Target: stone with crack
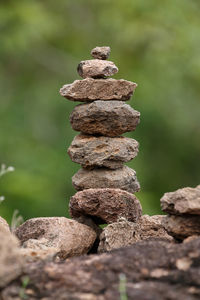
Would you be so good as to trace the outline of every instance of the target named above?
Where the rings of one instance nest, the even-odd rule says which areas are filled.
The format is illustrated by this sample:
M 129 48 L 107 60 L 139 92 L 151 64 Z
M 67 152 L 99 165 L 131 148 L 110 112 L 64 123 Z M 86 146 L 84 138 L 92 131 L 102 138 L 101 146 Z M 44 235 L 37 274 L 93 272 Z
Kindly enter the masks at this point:
M 110 61 L 95 59 L 91 60 L 89 60 L 81 61 L 78 66 L 77 69 L 79 75 L 83 78 L 103 78 L 114 75 L 115 74 L 118 72 L 118 69 L 114 63 Z
M 110 78 L 108 79 L 100 79 L 86 78 L 82 80 L 75 80 L 73 83 L 64 85 L 60 90 L 61 95 L 69 100 L 83 102 L 90 102 L 98 100 L 106 101 L 113 100 L 118 100 L 125 101 L 130 99 L 133 94 L 137 84 L 133 82 L 122 79 L 118 79 L 120 80 Z
M 166 241 L 173 242 L 174 239 L 169 235 L 168 235 L 166 231 L 162 225 L 162 220 L 164 216 L 160 215 L 151 216 L 143 215 L 134 223 L 122 218 L 118 220 L 118 222 L 113 223 L 104 228 L 100 236 L 100 241 L 98 249 L 98 252 L 103 252 L 110 251 L 117 248 L 125 247 L 140 241 L 153 238 L 156 239 L 162 239 Z
M 132 108 L 131 106 L 120 101 L 110 101 L 106 102 L 102 101 L 97 101 L 90 103 L 86 104 L 82 104 L 75 107 L 70 116 L 70 120 L 72 127 L 75 131 L 79 131 L 85 134 L 94 135 L 101 135 L 105 136 L 114 137 L 118 136 L 126 132 L 134 131 L 139 123 L 140 119 L 140 113 Z
M 110 170 L 106 168 L 101 168 L 89 170 L 85 169 L 80 169 L 72 178 L 72 183 L 76 190 L 79 191 L 86 189 L 95 188 L 111 188 L 125 190 L 131 193 L 139 192 L 140 188 L 140 185 L 137 179 L 135 171 L 127 166 L 122 166 L 124 167 L 114 170 Z
M 95 167 L 106 167 L 111 169 L 115 169 L 123 167 L 123 163 L 132 160 L 137 154 L 139 145 L 137 141 L 133 139 L 125 137 L 113 137 L 115 138 L 101 136 L 99 137 L 81 134 L 80 134 L 75 137 L 70 146 L 68 150 L 68 153 L 72 161 L 82 165 L 81 167 L 91 169 Z
M 197 188 L 186 187 L 186 188 L 179 189 L 177 190 L 178 191 L 165 193 L 163 197 L 161 199 L 161 206 L 162 210 L 170 214 L 191 214 L 200 215 L 200 186 L 195 187 Z
M 15 234 L 24 246 L 25 241 L 27 245 L 29 239 L 39 240 L 38 242 L 34 242 L 35 246 L 33 247 L 35 248 L 41 249 L 42 246 L 46 252 L 49 246 L 51 254 L 54 247 L 55 249 L 55 254 L 61 259 L 65 259 L 68 257 L 76 256 L 88 253 L 94 243 L 96 239 L 97 235 L 95 231 L 92 227 L 64 217 L 44 217 L 42 218 L 37 218 L 29 219 L 15 230 Z
M 123 217 L 130 221 L 137 221 L 140 216 L 141 216 L 142 210 L 139 200 L 133 195 L 125 191 L 118 189 L 114 189 L 106 188 L 104 189 L 89 189 L 82 191 L 76 193 L 70 200 L 70 213 L 73 218 L 76 218 L 82 215 L 88 216 L 92 218 L 96 224 L 102 224 L 115 222 L 121 217 Z

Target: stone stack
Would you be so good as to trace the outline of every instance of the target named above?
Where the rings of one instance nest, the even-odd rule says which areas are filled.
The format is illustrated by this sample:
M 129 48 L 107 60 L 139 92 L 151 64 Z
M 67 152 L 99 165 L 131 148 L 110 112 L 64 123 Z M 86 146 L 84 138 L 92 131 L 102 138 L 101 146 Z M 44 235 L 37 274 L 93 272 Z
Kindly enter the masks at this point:
M 141 217 L 142 209 L 139 201 L 133 194 L 139 191 L 140 187 L 134 170 L 124 165 L 124 163 L 130 161 L 137 155 L 139 146 L 137 141 L 120 135 L 127 132 L 134 131 L 140 120 L 140 113 L 125 103 L 133 94 L 137 84 L 123 79 L 118 80 L 106 77 L 113 75 L 119 71 L 113 62 L 106 60 L 110 53 L 110 47 L 96 47 L 91 52 L 93 59 L 89 60 L 81 61 L 77 69 L 78 73 L 84 79 L 80 80 L 76 80 L 71 84 L 64 85 L 60 90 L 60 94 L 69 100 L 83 102 L 75 107 L 70 116 L 70 122 L 73 129 L 80 132 L 73 140 L 68 150 L 68 153 L 72 161 L 80 164 L 82 168 L 73 176 L 72 181 L 73 185 L 78 192 L 70 199 L 70 213 L 73 218 L 77 219 L 84 216 L 90 217 L 97 224 L 110 224 L 118 221 L 121 217 L 128 221 L 135 222 Z
M 164 195 L 161 199 L 161 207 L 163 211 L 169 214 L 163 220 L 163 225 L 167 232 L 175 238 L 179 240 L 183 240 L 192 236 L 200 236 L 200 184 L 196 188 L 186 187 L 178 190 L 174 192 L 169 192 L 164 194 Z

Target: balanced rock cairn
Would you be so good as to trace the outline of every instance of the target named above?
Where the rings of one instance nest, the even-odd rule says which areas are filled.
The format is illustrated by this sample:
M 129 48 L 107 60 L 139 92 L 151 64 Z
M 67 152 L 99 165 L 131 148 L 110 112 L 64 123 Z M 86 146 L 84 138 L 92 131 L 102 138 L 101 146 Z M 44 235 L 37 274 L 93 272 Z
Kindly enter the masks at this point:
M 60 94 L 70 100 L 75 101 L 86 102 L 83 104 L 77 105 L 71 114 L 70 119 L 71 125 L 74 130 L 82 132 L 76 136 L 68 150 L 68 154 L 73 162 L 79 163 L 82 167 L 72 178 L 72 184 L 78 192 L 70 199 L 70 213 L 72 217 L 76 219 L 82 216 L 88 216 L 97 224 L 109 224 L 117 221 L 121 217 L 133 222 L 137 221 L 140 216 L 142 211 L 140 203 L 133 193 L 138 192 L 140 188 L 135 171 L 123 164 L 133 159 L 138 154 L 138 142 L 133 139 L 121 136 L 121 134 L 135 130 L 140 120 L 140 113 L 124 102 L 132 96 L 137 84 L 123 79 L 118 80 L 106 77 L 111 76 L 118 72 L 118 69 L 113 62 L 106 60 L 110 53 L 110 47 L 96 47 L 90 52 L 94 59 L 81 61 L 77 69 L 78 73 L 84 79 L 80 80 L 76 80 L 71 84 L 64 85 L 60 90 Z

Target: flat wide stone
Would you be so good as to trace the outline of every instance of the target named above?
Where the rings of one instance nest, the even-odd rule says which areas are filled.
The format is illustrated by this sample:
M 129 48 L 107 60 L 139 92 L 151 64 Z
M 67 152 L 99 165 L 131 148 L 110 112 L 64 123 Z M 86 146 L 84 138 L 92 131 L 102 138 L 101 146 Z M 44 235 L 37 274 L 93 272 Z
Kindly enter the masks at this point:
M 117 101 L 110 101 L 106 102 L 102 101 L 97 101 L 90 103 L 86 104 L 82 104 L 75 107 L 71 114 L 70 120 L 73 130 L 80 131 L 85 134 L 98 135 L 108 136 L 113 137 L 120 135 L 126 132 L 134 131 L 139 123 L 140 119 L 140 113 L 132 108 L 131 106 L 123 102 Z
M 93 136 L 80 134 L 75 137 L 70 146 L 68 150 L 68 153 L 72 161 L 82 165 L 82 167 L 87 168 L 102 167 L 106 167 L 111 169 L 115 169 L 123 167 L 123 163 L 132 160 L 137 154 L 139 145 L 137 141 L 133 139 L 124 137 L 116 137 L 114 138 L 101 136 L 97 137 Z
M 113 223 L 104 228 L 100 236 L 100 241 L 98 249 L 98 253 L 110 251 L 117 248 L 125 247 L 140 241 L 152 238 L 157 239 L 162 239 L 168 241 L 173 241 L 173 238 L 169 235 L 167 233 L 162 224 L 162 220 L 164 216 L 160 215 L 151 216 L 143 215 L 134 223 L 121 218 L 118 222 Z
M 97 59 L 101 59 L 104 60 L 108 58 L 110 54 L 111 49 L 110 48 L 109 46 L 104 46 L 100 47 L 98 46 L 94 48 L 91 51 L 91 56 Z
M 182 216 L 170 215 L 165 217 L 163 220 L 163 225 L 167 232 L 174 237 L 180 240 L 182 240 L 190 236 L 200 235 L 200 219 L 199 215 L 188 215 Z
M 173 192 L 165 193 L 163 197 L 161 199 L 161 206 L 162 210 L 168 213 L 173 214 L 193 214 L 200 215 L 200 186 L 195 187 L 197 188 L 185 187 L 187 188 L 178 189 L 177 191 Z
M 68 219 L 64 217 L 44 217 L 42 218 L 37 218 L 29 219 L 15 230 L 16 235 L 22 243 L 22 247 L 26 243 L 25 247 L 30 247 L 30 244 L 37 246 L 40 248 L 42 244 L 44 249 L 47 251 L 47 246 L 52 254 L 53 247 L 55 250 L 55 254 L 62 259 L 69 257 L 80 255 L 88 253 L 88 252 L 93 245 L 97 236 L 96 231 L 89 226 L 80 223 L 74 220 Z M 29 246 L 27 246 L 27 241 L 32 239 L 40 240 L 36 243 L 32 241 L 29 242 Z
M 96 223 L 100 224 L 116 222 L 120 217 L 123 217 L 130 221 L 136 221 L 141 215 L 142 209 L 139 200 L 132 194 L 122 190 L 118 189 L 112 189 L 107 188 L 103 189 L 89 189 L 76 193 L 70 200 L 70 213 L 73 218 L 79 217 L 80 215 L 84 215 L 92 217 Z
M 106 168 L 92 169 L 94 170 L 80 169 L 72 178 L 72 183 L 76 190 L 78 191 L 86 189 L 95 188 L 111 188 L 125 190 L 131 193 L 134 193 L 139 191 L 140 189 L 140 185 L 138 181 L 136 176 L 136 172 L 132 169 L 126 166 L 122 166 L 124 167 L 114 170 L 110 170 Z
M 97 100 L 102 100 L 106 101 L 113 100 L 120 100 L 124 101 L 129 100 L 138 84 L 133 82 L 122 79 L 116 80 L 118 79 L 99 79 L 87 78 L 82 80 L 76 80 L 71 84 L 67 84 L 63 86 L 60 90 L 61 96 L 73 101 L 85 102 L 89 102 Z
M 81 61 L 78 66 L 77 69 L 79 75 L 83 78 L 103 78 L 114 75 L 115 74 L 118 72 L 118 69 L 114 63 L 110 61 L 95 59 L 91 60 L 89 60 Z

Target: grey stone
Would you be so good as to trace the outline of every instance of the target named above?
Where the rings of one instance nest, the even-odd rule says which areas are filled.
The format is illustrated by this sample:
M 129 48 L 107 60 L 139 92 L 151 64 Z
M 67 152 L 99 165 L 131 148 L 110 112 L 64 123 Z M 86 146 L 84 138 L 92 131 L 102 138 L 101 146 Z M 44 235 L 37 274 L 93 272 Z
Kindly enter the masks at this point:
M 173 243 L 173 238 L 169 235 L 168 235 L 166 231 L 162 225 L 162 220 L 164 216 L 160 215 L 151 216 L 143 215 L 134 223 L 126 220 L 122 218 L 117 222 L 110 224 L 104 228 L 100 236 L 100 241 L 98 249 L 98 253 L 110 251 L 117 248 L 125 247 L 140 241 L 152 238 L 157 239 L 162 239 Z
M 106 168 L 93 169 L 93 170 L 80 169 L 72 178 L 72 183 L 76 190 L 78 191 L 86 189 L 95 188 L 113 188 L 125 190 L 131 193 L 134 193 L 139 191 L 140 189 L 140 185 L 138 181 L 136 176 L 136 172 L 132 169 L 126 166 L 122 166 L 124 167 L 114 170 L 110 170 Z
M 16 235 L 23 244 L 29 240 L 34 239 L 39 240 L 44 239 L 40 242 L 34 244 L 40 248 L 42 244 L 45 248 L 44 249 L 45 251 L 48 246 L 52 253 L 52 247 L 56 249 L 55 253 L 59 258 L 63 259 L 74 256 L 85 254 L 88 252 L 93 245 L 97 236 L 95 231 L 90 227 L 84 224 L 82 224 L 74 220 L 68 219 L 64 217 L 45 217 L 43 218 L 37 218 L 29 219 L 15 230 Z
M 199 235 L 200 235 L 200 219 L 199 215 L 187 215 L 183 216 L 169 215 L 170 216 L 165 216 L 162 223 L 167 232 L 174 237 L 180 240 L 182 240 L 190 236 Z
M 22 260 L 22 256 L 20 252 L 19 243 L 18 239 L 13 235 L 3 228 L 3 230 L 0 230 L 0 288 L 4 287 L 5 286 L 20 275 L 22 271 L 22 267 L 23 263 Z
M 70 200 L 70 213 L 73 218 L 76 218 L 82 215 L 89 216 L 98 224 L 102 224 L 115 222 L 120 218 L 118 217 L 123 217 L 130 221 L 136 221 L 141 215 L 142 209 L 139 200 L 133 195 L 125 191 L 118 189 L 114 189 L 106 188 L 104 189 L 89 189 L 82 191 L 76 193 Z
M 129 100 L 138 84 L 133 82 L 122 79 L 118 79 L 120 80 L 110 78 L 108 79 L 99 79 L 87 78 L 82 80 L 76 80 L 71 84 L 67 84 L 63 86 L 60 90 L 60 95 L 72 101 L 87 102 L 91 102 L 97 100 L 102 100 L 106 101 L 113 100 L 119 100 L 124 101 Z
M 161 206 L 162 210 L 168 213 L 173 214 L 193 214 L 200 215 L 200 189 L 198 185 L 196 188 L 186 187 L 187 188 L 178 189 L 177 191 L 173 192 L 165 193 L 163 197 L 161 199 Z
M 124 137 L 116 137 L 114 138 L 101 136 L 97 137 L 93 136 L 80 134 L 75 137 L 70 146 L 68 150 L 68 153 L 72 161 L 81 164 L 82 167 L 86 168 L 103 167 L 107 167 L 111 169 L 116 169 L 122 167 L 124 162 L 127 162 L 134 158 L 137 154 L 139 145 L 137 141 L 133 139 Z
M 71 114 L 70 119 L 71 124 L 73 129 L 77 131 L 81 131 L 82 133 L 94 135 L 100 135 L 114 137 L 122 134 L 126 132 L 134 131 L 140 120 L 140 113 L 129 106 L 129 105 L 119 101 L 110 101 L 106 102 L 102 101 L 97 101 L 87 104 L 82 104 L 75 107 Z
M 93 58 L 105 60 L 109 57 L 111 49 L 109 49 L 111 48 L 107 46 L 103 46 L 101 47 L 98 46 L 94 48 L 91 51 L 91 55 Z
M 83 78 L 103 78 L 114 75 L 115 74 L 118 72 L 118 69 L 114 63 L 110 61 L 101 60 L 97 59 L 92 59 L 94 60 L 89 60 L 81 61 L 78 66 L 77 69 L 79 75 Z

